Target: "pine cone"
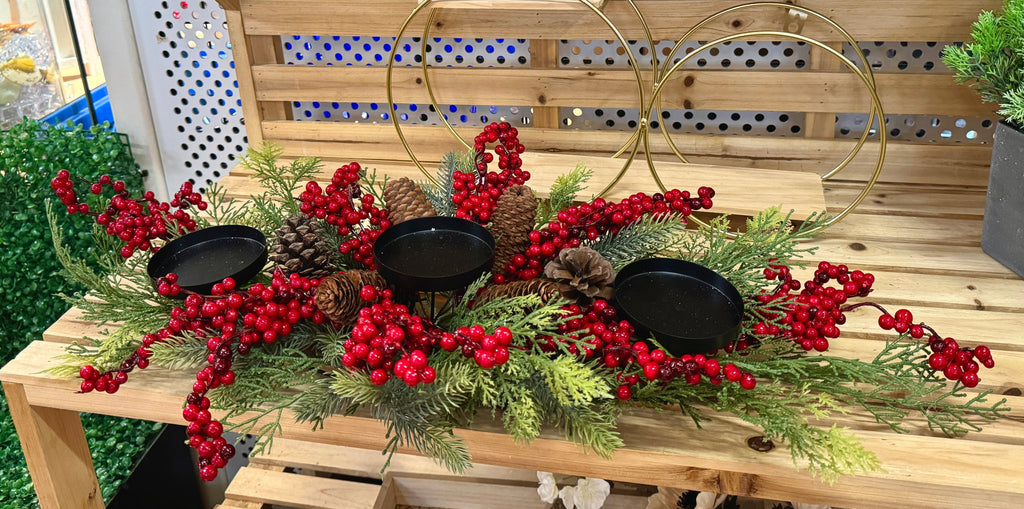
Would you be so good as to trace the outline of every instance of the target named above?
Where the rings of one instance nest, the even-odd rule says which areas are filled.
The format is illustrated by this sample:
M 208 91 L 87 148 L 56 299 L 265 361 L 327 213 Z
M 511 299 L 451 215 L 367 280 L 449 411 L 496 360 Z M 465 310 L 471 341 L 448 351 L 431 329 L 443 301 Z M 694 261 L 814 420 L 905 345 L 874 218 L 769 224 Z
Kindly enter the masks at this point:
M 608 299 L 612 297 L 613 291 L 613 285 L 616 273 L 611 264 L 596 251 L 588 247 L 563 249 L 557 257 L 546 265 L 544 271 L 545 276 L 555 281 L 562 296 L 575 303 L 582 305 L 588 305 L 596 298 Z
M 388 216 L 393 225 L 412 219 L 438 215 L 420 187 L 410 179 L 406 177 L 389 180 L 385 187 L 383 194 L 388 210 Z
M 485 288 L 477 297 L 474 305 L 479 305 L 498 298 L 502 298 L 523 296 L 533 294 L 539 295 L 542 301 L 546 304 L 559 295 L 559 290 L 558 286 L 555 282 L 548 279 L 540 278 L 523 281 L 516 281 L 500 285 L 492 285 Z
M 492 214 L 492 223 L 490 230 L 496 240 L 495 257 L 492 271 L 496 274 L 503 273 L 514 255 L 522 253 L 530 246 L 529 233 L 533 230 L 538 201 L 530 187 L 522 185 L 509 186 L 501 195 Z
M 386 281 L 376 272 L 364 270 L 351 270 L 343 273 L 337 273 L 323 279 L 317 288 L 316 299 L 317 307 L 330 319 L 343 325 L 354 325 L 357 320 L 359 311 L 365 304 L 360 297 L 360 291 L 363 286 L 369 285 L 382 289 L 387 287 Z
M 286 275 L 297 272 L 300 276 L 311 278 L 320 278 L 331 274 L 330 262 L 333 251 L 330 246 L 321 235 L 322 229 L 319 223 L 305 215 L 299 214 L 286 219 L 284 224 L 276 231 L 276 235 L 271 244 L 269 258 Z

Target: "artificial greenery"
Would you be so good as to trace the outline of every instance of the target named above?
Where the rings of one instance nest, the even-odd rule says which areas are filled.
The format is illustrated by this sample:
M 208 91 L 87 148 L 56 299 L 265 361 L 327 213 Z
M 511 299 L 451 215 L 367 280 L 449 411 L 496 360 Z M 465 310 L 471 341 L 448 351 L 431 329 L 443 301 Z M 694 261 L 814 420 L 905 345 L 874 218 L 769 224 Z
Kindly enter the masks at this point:
M 49 183 L 59 169 L 67 169 L 80 176 L 94 180 L 104 173 L 125 181 L 127 190 L 142 190 L 142 175 L 131 153 L 126 137 L 111 131 L 107 124 L 86 128 L 72 124 L 53 126 L 34 120 L 26 120 L 0 135 L 0 197 L 6 205 L 0 213 L 0 266 L 19 269 L 0 272 L 0 364 L 6 363 L 32 340 L 39 339 L 43 331 L 69 307 L 57 294 L 77 291 L 82 288 L 54 276 L 61 267 L 50 240 L 44 205 L 46 199 L 54 195 Z M 108 501 L 131 470 L 134 459 L 163 425 L 83 413 L 83 421 L 104 498 Z M 5 399 L 0 396 L 0 507 L 33 507 L 37 503 Z M 91 261 L 89 266 L 97 270 L 107 270 L 98 260 L 104 258 L 105 244 L 93 241 L 88 223 L 64 216 L 58 221 L 64 229 L 67 248 L 77 256 Z
M 1000 107 L 999 114 L 1018 128 L 1024 127 L 1024 0 L 1005 0 L 1002 14 L 998 15 L 990 11 L 983 11 L 972 27 L 970 40 L 960 45 L 947 46 L 942 56 L 944 63 L 954 71 L 958 82 L 970 82 L 972 87 L 976 89 L 984 101 L 998 103 Z
M 580 164 L 571 171 L 556 178 L 550 190 L 548 198 L 539 204 L 535 220 L 536 225 L 540 228 L 545 226 L 556 217 L 558 212 L 571 205 L 576 198 L 579 192 L 583 190 L 586 183 L 593 175 L 593 171 Z
M 448 152 L 443 157 L 435 177 L 432 181 L 421 182 L 420 185 L 429 201 L 439 216 L 454 216 L 457 206 L 450 200 L 454 190 L 454 171 L 466 173 L 475 171 L 474 155 L 469 152 Z
M 264 189 L 264 193 L 252 196 L 250 208 L 222 200 L 218 203 L 211 204 L 215 214 L 228 215 L 232 224 L 245 224 L 256 228 L 269 236 L 282 225 L 287 217 L 299 214 L 298 202 L 293 199 L 294 194 L 307 181 L 315 177 L 320 170 L 320 159 L 311 157 L 298 158 L 287 165 L 279 165 L 278 161 L 283 152 L 283 147 L 269 143 L 264 143 L 257 147 L 249 149 L 246 156 L 240 160 L 240 166 L 251 171 Z
M 750 390 L 734 384 L 688 383 L 684 376 L 638 386 L 629 402 L 621 402 L 612 390 L 621 384 L 617 376 L 643 375 L 634 363 L 618 373 L 581 354 L 589 347 L 583 338 L 565 332 L 571 319 L 562 301 L 543 301 L 539 295 L 503 296 L 477 304 L 473 299 L 489 280 L 485 275 L 464 291 L 449 295 L 434 323 L 445 331 L 478 324 L 488 331 L 507 326 L 513 336 L 507 362 L 487 370 L 459 352 L 436 349 L 429 356 L 437 375 L 435 382 L 410 387 L 396 377 L 376 386 L 365 371 L 347 369 L 340 361 L 352 328 L 305 324 L 296 326 L 291 334 L 234 359 L 235 384 L 209 391 L 213 406 L 227 411 L 227 421 L 241 431 L 272 436 L 280 431 L 286 409 L 316 429 L 331 415 L 359 413 L 385 422 L 388 455 L 403 447 L 414 447 L 457 473 L 470 465 L 469 451 L 454 432 L 457 427 L 470 426 L 481 415 L 489 414 L 519 443 L 530 443 L 547 427 L 560 430 L 568 439 L 606 458 L 623 443 L 616 430 L 619 417 L 637 407 L 676 408 L 700 427 L 709 410 L 733 415 L 762 429 L 766 437 L 786 444 L 795 462 L 823 479 L 880 468 L 876 457 L 840 426 L 822 427 L 821 422 L 842 422 L 842 414 L 859 408 L 896 431 L 905 431 L 905 419 L 914 414 L 934 430 L 953 435 L 978 429 L 978 421 L 997 418 L 1007 412 L 1004 400 L 990 401 L 989 392 L 972 395 L 928 370 L 924 362 L 928 346 L 900 337 L 886 343 L 875 359 L 865 361 L 806 353 L 784 337 L 763 338 L 755 348 L 721 352 L 715 358 L 764 379 Z M 789 216 L 771 208 L 748 221 L 745 234 L 734 240 L 724 235 L 725 219 L 717 219 L 706 228 L 685 229 L 678 216 L 670 214 L 640 221 L 590 244 L 618 266 L 643 257 L 668 255 L 701 263 L 723 274 L 736 285 L 749 308 L 748 322 L 776 313 L 778 304 L 764 303 L 756 297 L 775 288 L 762 272 L 766 266 L 810 252 L 802 243 L 824 218 L 815 216 L 799 226 L 792 226 Z M 173 367 L 198 369 L 206 363 L 206 342 L 188 335 L 153 346 L 153 362 Z M 115 290 L 66 257 L 68 275 L 90 282 L 100 301 Z M 561 180 L 558 199 L 569 203 L 587 174 L 578 168 Z M 446 192 L 444 175 L 460 165 L 454 156 L 442 164 L 437 186 L 425 185 L 428 195 Z M 381 187 L 371 173 L 366 184 L 372 190 Z M 114 335 L 111 348 L 121 348 L 123 337 Z M 102 357 L 106 344 L 89 353 Z M 149 297 L 150 305 L 157 309 L 164 303 Z

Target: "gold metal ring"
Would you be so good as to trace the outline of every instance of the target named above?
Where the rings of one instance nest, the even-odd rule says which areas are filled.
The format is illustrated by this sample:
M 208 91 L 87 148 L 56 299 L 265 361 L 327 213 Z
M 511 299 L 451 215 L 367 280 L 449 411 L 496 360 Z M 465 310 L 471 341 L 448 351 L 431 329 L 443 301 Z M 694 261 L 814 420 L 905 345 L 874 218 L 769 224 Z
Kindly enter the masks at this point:
M 393 97 L 393 76 L 394 60 L 400 40 L 411 22 L 422 10 L 431 4 L 433 0 L 422 0 L 412 11 L 403 23 L 398 33 L 389 55 L 386 76 L 386 83 L 388 103 L 392 109 L 391 116 L 393 124 L 399 136 L 400 141 L 414 163 L 430 182 L 436 184 L 432 175 L 421 163 L 411 148 L 394 111 L 396 104 Z M 421 64 L 424 80 L 432 105 L 439 114 L 439 120 L 460 143 L 468 149 L 471 148 L 456 132 L 444 116 L 436 100 L 427 70 L 426 59 L 426 43 L 433 23 L 425 23 L 421 44 Z M 628 42 L 613 22 L 597 7 L 586 0 L 578 0 L 600 18 L 613 33 L 621 45 L 628 51 Z M 619 172 L 599 195 L 603 195 L 613 188 L 626 172 L 634 159 L 639 148 L 639 138 L 634 134 L 633 150 Z M 644 108 L 645 101 L 644 81 L 635 58 L 630 58 L 630 63 L 635 75 L 640 109 Z M 640 13 L 636 11 L 642 23 L 646 26 Z M 430 14 L 432 22 L 434 14 L 433 9 Z
M 685 42 L 694 39 L 694 34 L 715 20 L 742 10 L 765 7 L 773 7 L 792 11 L 796 11 L 824 22 L 837 32 L 849 43 L 861 62 L 870 82 L 870 88 L 875 88 L 874 76 L 870 66 L 858 43 L 849 32 L 829 18 L 813 10 L 791 4 L 775 2 L 755 2 L 736 6 L 723 10 L 706 18 L 687 31 L 672 48 L 664 62 L 665 68 L 658 73 L 659 82 L 664 80 L 672 61 Z M 870 126 L 874 123 L 876 112 L 873 106 L 869 111 L 867 126 L 853 148 L 839 164 L 821 176 L 822 180 L 828 180 L 841 171 L 853 161 L 868 139 L 870 132 Z M 667 129 L 661 129 L 665 139 L 673 153 L 684 163 L 689 162 L 684 155 L 680 152 L 670 136 Z M 653 118 L 660 110 L 660 106 L 648 113 Z
M 801 41 L 819 48 L 834 56 L 857 76 L 866 87 L 871 97 L 873 110 L 879 113 L 879 153 L 873 173 L 859 195 L 840 213 L 830 218 L 812 231 L 820 231 L 843 219 L 864 200 L 879 177 L 884 160 L 887 140 L 884 123 L 884 114 L 878 94 L 871 78 L 840 52 L 814 39 L 797 34 L 771 31 L 751 31 L 723 37 L 707 43 L 686 55 L 672 65 L 654 89 L 649 109 L 653 109 L 669 77 L 693 57 L 713 47 L 726 42 L 747 37 L 759 37 L 763 36 Z M 649 135 L 643 137 L 646 160 L 652 172 L 656 173 L 651 153 Z M 701 226 L 710 227 L 707 223 L 691 215 L 691 220 Z M 656 181 L 662 192 L 667 189 L 656 176 Z M 735 238 L 737 234 L 728 231 L 729 236 Z M 865 127 L 865 133 L 870 129 L 871 123 Z

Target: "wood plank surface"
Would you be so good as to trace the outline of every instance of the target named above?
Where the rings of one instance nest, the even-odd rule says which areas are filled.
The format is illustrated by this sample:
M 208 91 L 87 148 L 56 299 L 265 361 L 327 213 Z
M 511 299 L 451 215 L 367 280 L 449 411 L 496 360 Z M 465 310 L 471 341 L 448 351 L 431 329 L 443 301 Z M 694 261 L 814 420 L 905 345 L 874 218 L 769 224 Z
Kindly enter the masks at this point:
M 833 485 L 823 484 L 794 469 L 784 446 L 762 454 L 745 447 L 745 439 L 760 433 L 733 416 L 717 415 L 699 431 L 681 415 L 638 410 L 621 417 L 619 429 L 627 445 L 609 461 L 602 460 L 557 437 L 547 434 L 530 446 L 517 446 L 500 429 L 500 425 L 480 418 L 472 430 L 459 430 L 477 462 L 523 468 L 531 468 L 641 483 L 772 498 L 802 497 L 805 501 L 855 507 L 957 507 L 964 496 L 977 497 L 993 507 L 1018 507 L 1024 493 L 1024 482 L 1019 473 L 1024 466 L 1024 454 L 1015 454 L 1016 447 L 1024 449 L 1024 421 L 1008 420 L 1005 425 L 1018 428 L 1009 433 L 1011 444 L 854 430 L 855 434 L 877 455 L 887 470 L 866 475 L 846 476 Z M 76 383 L 42 376 L 39 372 L 52 364 L 61 345 L 37 341 L 0 371 L 4 382 L 31 384 L 27 395 L 31 404 L 52 408 L 94 411 L 163 422 L 180 421 L 180 401 L 193 380 L 188 374 L 152 368 L 138 374 L 116 394 L 73 394 Z M 307 425 L 293 424 L 289 413 L 284 420 L 284 437 L 374 449 L 384 446 L 384 429 L 379 422 L 363 417 L 332 418 L 321 431 L 312 432 Z M 958 468 L 950 470 L 943 458 L 957 457 Z M 985 478 L 960 475 L 964 472 L 985 472 Z M 1011 351 L 1001 355 L 1020 355 Z
M 226 495 L 232 499 L 274 504 L 300 509 L 371 509 L 376 499 L 379 487 L 371 484 L 319 477 L 244 467 L 239 470 L 227 488 Z
M 967 3 L 956 0 L 910 0 L 896 3 L 880 0 L 841 2 L 826 0 L 803 0 L 798 4 L 820 12 L 839 23 L 857 39 L 867 41 L 892 40 L 892 34 L 898 33 L 904 41 L 957 41 L 966 38 L 980 10 L 996 10 L 1002 7 L 1001 0 L 982 0 Z M 377 0 L 373 2 L 356 2 L 346 6 L 345 16 L 324 15 L 337 9 L 335 0 L 307 0 L 301 9 L 295 9 L 289 3 L 270 0 L 242 0 L 241 7 L 246 20 L 245 29 L 248 34 L 357 35 L 394 36 L 415 5 L 411 0 Z M 453 36 L 576 39 L 608 39 L 613 36 L 607 26 L 595 15 L 580 16 L 576 11 L 553 12 L 521 11 L 517 12 L 480 10 L 470 13 L 447 11 L 437 18 L 432 33 L 436 36 Z M 640 0 L 636 3 L 646 19 L 656 39 L 678 39 L 685 31 L 713 13 L 737 5 L 732 0 Z M 703 30 L 700 37 L 707 40 L 739 30 L 780 30 L 785 26 L 786 12 L 780 9 L 760 9 L 742 12 L 722 19 Z M 641 26 L 625 0 L 610 0 L 603 10 L 628 39 L 644 39 Z M 835 30 L 821 22 L 807 21 L 802 34 L 827 42 L 843 40 Z M 410 35 L 420 35 L 426 16 L 424 12 L 409 25 Z M 508 20 L 514 14 L 515 26 L 509 26 Z
M 674 135 L 673 139 L 680 151 L 693 163 L 822 173 L 835 167 L 854 147 L 853 140 L 821 140 L 740 136 Z M 284 147 L 286 157 L 313 156 L 335 161 L 380 160 L 386 158 L 399 163 L 409 160 L 392 125 L 325 122 L 284 121 L 263 123 L 265 136 Z M 907 143 L 889 143 L 880 181 L 890 183 L 965 186 L 987 186 L 991 152 L 990 146 L 930 145 Z M 605 131 L 523 128 L 518 135 L 528 152 L 573 152 L 581 155 L 610 156 L 628 141 L 629 133 Z M 448 132 L 434 126 L 406 126 L 403 130 L 415 154 L 423 161 L 437 162 L 445 153 L 463 148 Z M 835 177 L 843 181 L 866 181 L 874 168 L 878 153 L 877 145 L 868 142 L 854 161 Z M 675 161 L 661 135 L 651 135 L 652 152 L 657 155 L 656 160 Z M 456 128 L 462 140 L 472 140 L 480 128 Z
M 867 113 L 872 105 L 862 82 L 854 74 L 844 71 L 810 71 L 796 72 L 731 70 L 686 70 L 677 72 L 669 78 L 661 96 L 661 107 L 667 109 L 783 111 Z M 574 107 L 634 108 L 639 106 L 635 73 L 629 69 L 539 69 L 537 68 L 432 68 L 427 78 L 439 104 L 490 104 Z M 261 101 L 322 101 L 387 103 L 385 67 L 258 65 L 253 68 L 257 99 Z M 878 74 L 876 83 L 886 114 L 931 114 L 940 111 L 947 115 L 993 116 L 994 104 L 981 102 L 976 91 L 955 82 L 949 74 Z M 394 100 L 399 103 L 430 104 L 424 73 L 419 68 L 401 67 L 393 70 L 392 83 Z M 649 73 L 643 73 L 645 92 L 650 89 L 653 78 Z

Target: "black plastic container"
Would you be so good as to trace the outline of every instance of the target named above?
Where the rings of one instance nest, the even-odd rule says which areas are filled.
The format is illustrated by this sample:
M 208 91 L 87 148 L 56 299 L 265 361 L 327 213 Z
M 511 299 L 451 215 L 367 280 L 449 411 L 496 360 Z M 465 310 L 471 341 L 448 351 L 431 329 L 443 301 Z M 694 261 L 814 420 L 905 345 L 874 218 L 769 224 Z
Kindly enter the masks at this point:
M 743 300 L 734 286 L 719 274 L 698 264 L 675 259 L 653 258 L 631 263 L 617 273 L 614 302 L 619 312 L 635 327 L 637 338 L 654 338 L 674 356 L 701 353 L 720 348 L 737 339 L 743 315 Z
M 148 274 L 156 286 L 157 279 L 173 272 L 178 275 L 177 283 L 182 289 L 201 294 L 209 294 L 213 285 L 228 277 L 233 278 L 240 287 L 262 270 L 268 259 L 266 238 L 260 231 L 247 226 L 235 225 L 221 225 L 198 230 L 173 240 L 164 246 L 152 256 L 147 267 Z M 184 298 L 186 294 L 182 292 L 179 297 Z
M 391 284 L 406 290 L 431 292 L 453 290 L 467 286 L 491 268 L 493 264 L 495 241 L 492 235 L 482 226 L 472 221 L 450 217 L 426 217 L 404 221 L 383 232 L 375 242 L 373 251 L 378 272 Z

